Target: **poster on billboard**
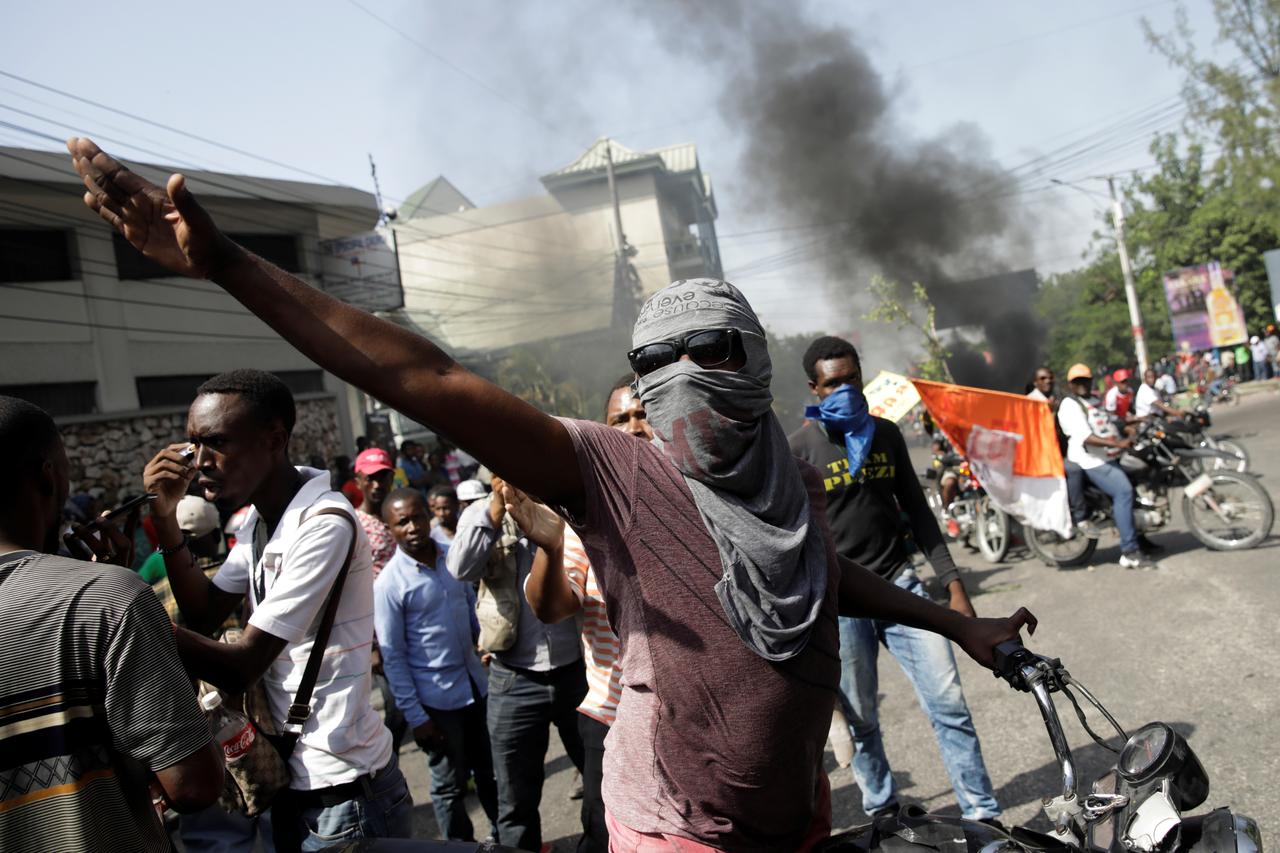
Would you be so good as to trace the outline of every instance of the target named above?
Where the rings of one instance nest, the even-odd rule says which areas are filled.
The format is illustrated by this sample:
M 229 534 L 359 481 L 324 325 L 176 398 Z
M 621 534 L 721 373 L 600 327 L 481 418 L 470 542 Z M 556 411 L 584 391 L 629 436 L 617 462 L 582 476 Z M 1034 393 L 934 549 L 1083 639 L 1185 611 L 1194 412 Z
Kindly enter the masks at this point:
M 1172 335 L 1175 347 L 1181 350 L 1205 350 L 1245 343 L 1248 337 L 1243 311 L 1231 291 L 1234 280 L 1234 271 L 1223 269 L 1217 261 L 1202 265 L 1182 268 L 1165 274 L 1164 283 L 1167 304 L 1170 312 Z
M 1267 251 L 1262 254 L 1269 281 L 1271 298 L 1275 320 L 1280 321 L 1280 249 Z
M 373 231 L 349 237 L 320 241 L 320 269 L 321 289 L 338 299 L 366 311 L 388 311 L 403 307 L 404 302 L 396 254 L 390 242 L 381 232 Z

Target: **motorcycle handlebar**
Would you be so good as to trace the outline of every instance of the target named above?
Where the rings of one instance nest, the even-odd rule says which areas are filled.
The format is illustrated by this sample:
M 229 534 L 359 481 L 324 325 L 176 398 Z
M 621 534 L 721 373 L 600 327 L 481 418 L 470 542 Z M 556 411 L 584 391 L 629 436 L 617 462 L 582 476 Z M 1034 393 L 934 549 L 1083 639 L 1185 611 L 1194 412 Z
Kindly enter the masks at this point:
M 1047 659 L 1029 650 L 1017 638 L 997 645 L 993 651 L 995 674 L 1019 691 L 1030 692 L 1034 695 L 1062 773 L 1062 793 L 1065 798 L 1076 795 L 1076 775 L 1073 760 L 1061 722 L 1050 694 L 1059 687 L 1059 680 L 1064 672 L 1059 661 Z

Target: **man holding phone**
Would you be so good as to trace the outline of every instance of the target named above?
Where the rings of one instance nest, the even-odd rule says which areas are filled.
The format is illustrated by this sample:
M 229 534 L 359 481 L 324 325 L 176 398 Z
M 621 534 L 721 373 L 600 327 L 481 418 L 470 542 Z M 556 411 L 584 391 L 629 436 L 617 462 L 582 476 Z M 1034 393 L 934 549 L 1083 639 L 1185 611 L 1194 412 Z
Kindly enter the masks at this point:
M 292 466 L 287 449 L 296 414 L 292 395 L 280 379 L 263 371 L 239 370 L 219 375 L 201 385 L 188 414 L 187 433 L 195 456 L 185 457 L 186 444 L 172 445 L 153 458 L 144 471 L 145 489 L 157 496 L 151 510 L 173 593 L 191 630 L 178 629 L 178 646 L 189 671 L 230 693 L 242 692 L 261 678 L 274 722 L 281 726 L 294 699 L 317 632 L 319 616 L 350 549 L 352 556 L 311 703 L 312 711 L 288 760 L 292 786 L 272 803 L 276 850 L 318 849 L 338 838 L 408 837 L 412 799 L 398 765 L 390 733 L 370 704 L 370 659 L 373 630 L 372 577 L 369 543 L 347 498 L 330 488 L 329 472 Z M 175 512 L 193 479 L 219 508 L 253 507 L 230 554 L 212 581 L 196 566 Z M 253 611 L 238 643 L 215 642 L 202 634 L 219 625 L 247 594 Z M 339 508 L 348 519 L 319 511 Z

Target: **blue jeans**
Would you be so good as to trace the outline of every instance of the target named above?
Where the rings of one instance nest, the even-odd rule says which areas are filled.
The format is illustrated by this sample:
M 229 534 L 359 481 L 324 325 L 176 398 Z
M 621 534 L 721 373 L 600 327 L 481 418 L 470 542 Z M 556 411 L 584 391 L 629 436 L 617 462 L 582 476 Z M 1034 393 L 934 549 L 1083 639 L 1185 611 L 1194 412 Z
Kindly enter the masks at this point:
M 583 764 L 583 744 L 579 733 L 577 707 L 588 692 L 582 660 L 550 671 L 540 672 L 507 667 L 495 658 L 490 664 L 488 707 L 488 724 L 498 791 L 498 831 L 500 845 L 538 852 L 542 841 L 539 809 L 544 778 L 544 765 L 551 725 L 555 725 L 571 762 L 581 771 Z
M 1064 466 L 1065 478 L 1072 523 L 1077 523 L 1089 519 L 1089 514 L 1084 492 L 1084 471 L 1078 464 L 1064 459 Z
M 486 720 L 486 700 L 481 696 L 472 704 L 456 710 L 428 709 L 430 718 L 442 732 L 445 742 L 443 749 L 432 749 L 426 753 L 432 781 L 430 791 L 433 809 L 441 835 L 449 841 L 475 841 L 474 829 L 466 807 L 467 782 L 473 775 L 478 798 L 494 832 L 497 824 L 497 792 L 493 769 L 492 755 Z
M 963 817 L 975 820 L 996 817 L 1001 813 L 986 769 L 972 717 L 963 694 L 951 642 L 937 634 L 881 620 L 840 617 L 840 630 L 842 671 L 839 698 L 855 744 L 853 776 L 862 793 L 862 808 L 869 816 L 897 804 L 897 790 L 884 749 L 879 725 L 877 703 L 878 683 L 877 662 L 879 647 L 882 643 L 897 660 L 914 687 L 921 706 L 932 725 Z M 913 570 L 908 569 L 896 578 L 895 585 L 924 598 L 924 586 Z
M 253 853 L 259 840 L 265 853 L 274 853 L 275 849 L 272 842 L 271 815 L 270 809 L 254 819 L 237 812 L 227 812 L 217 803 L 197 812 L 178 815 L 179 834 L 183 848 L 188 853 Z
M 1134 503 L 1134 488 L 1118 462 L 1110 461 L 1102 465 L 1085 469 L 1085 473 L 1092 484 L 1112 498 L 1113 516 L 1121 541 L 1121 550 L 1124 555 L 1140 550 L 1134 521 L 1133 507 Z
M 314 807 L 300 806 L 288 792 L 274 802 L 272 808 L 276 850 L 280 853 L 289 853 L 294 850 L 319 851 L 340 843 L 370 838 L 410 838 L 412 829 L 412 800 L 407 783 L 398 766 L 398 755 L 393 751 L 391 760 L 362 786 L 362 793 L 335 805 Z

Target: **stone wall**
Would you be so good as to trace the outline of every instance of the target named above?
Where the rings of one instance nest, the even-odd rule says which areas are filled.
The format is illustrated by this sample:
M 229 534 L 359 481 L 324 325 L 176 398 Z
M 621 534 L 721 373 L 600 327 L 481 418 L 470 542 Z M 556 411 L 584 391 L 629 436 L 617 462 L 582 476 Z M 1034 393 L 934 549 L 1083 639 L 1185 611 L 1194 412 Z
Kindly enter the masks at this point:
M 59 425 L 70 464 L 70 494 L 90 493 L 101 497 L 106 507 L 114 506 L 125 496 L 142 492 L 142 471 L 153 456 L 166 445 L 184 440 L 186 433 L 186 408 L 179 411 L 162 410 L 121 417 L 104 416 L 60 419 Z M 297 399 L 297 421 L 290 444 L 291 457 L 296 464 L 306 464 L 311 455 L 320 455 L 329 463 L 338 454 L 352 455 L 351 449 L 342 447 L 335 399 L 330 395 L 317 394 Z

